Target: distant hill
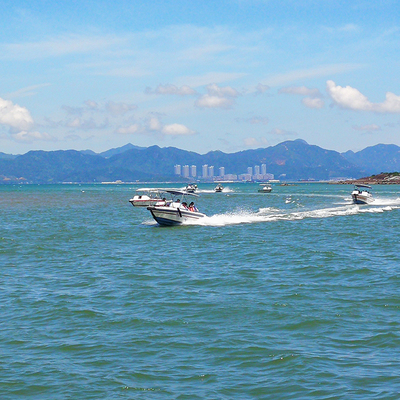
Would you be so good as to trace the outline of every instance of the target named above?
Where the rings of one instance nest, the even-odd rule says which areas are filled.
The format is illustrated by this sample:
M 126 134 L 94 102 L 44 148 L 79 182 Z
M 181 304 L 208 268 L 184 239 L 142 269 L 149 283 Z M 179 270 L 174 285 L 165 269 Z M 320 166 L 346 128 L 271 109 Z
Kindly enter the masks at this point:
M 248 167 L 256 165 L 266 164 L 268 173 L 274 174 L 276 178 L 284 180 L 328 180 L 334 178 L 356 178 L 384 171 L 400 170 L 400 148 L 393 145 L 377 145 L 356 153 L 352 152 L 340 153 L 309 144 L 302 140 L 294 140 L 281 143 L 275 146 L 232 153 L 224 153 L 220 151 L 212 151 L 204 155 L 171 147 L 162 148 L 153 146 L 147 148 L 135 146 L 130 144 L 98 154 L 90 151 L 31 151 L 23 155 L 14 156 L 0 155 L 0 183 L 24 182 L 37 183 L 122 181 L 128 182 L 141 181 L 183 181 L 184 178 L 174 175 L 174 165 L 197 165 L 198 173 L 201 176 L 201 166 L 205 164 L 212 165 L 217 176 L 219 167 L 225 167 L 226 174 L 239 174 L 246 173 Z
M 400 171 L 400 146 L 379 144 L 374 146 L 368 147 L 356 153 L 349 151 L 342 154 L 348 161 L 365 171 L 366 175 L 373 174 L 377 174 L 383 172 L 391 172 Z
M 146 149 L 146 148 L 133 145 L 129 143 L 129 144 L 123 146 L 118 148 L 113 148 L 104 152 L 100 153 L 101 156 L 105 158 L 109 158 L 117 154 L 121 154 L 129 150 L 133 149 L 137 150 L 141 150 Z

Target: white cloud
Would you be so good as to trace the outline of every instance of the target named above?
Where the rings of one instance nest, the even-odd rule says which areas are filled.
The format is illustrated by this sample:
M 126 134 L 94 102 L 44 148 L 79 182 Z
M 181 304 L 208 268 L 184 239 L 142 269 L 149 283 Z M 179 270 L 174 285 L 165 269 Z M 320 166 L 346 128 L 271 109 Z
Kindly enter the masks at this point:
M 67 35 L 43 41 L 7 44 L 0 45 L 0 59 L 11 59 L 24 60 L 37 59 L 49 57 L 58 57 L 70 54 L 96 52 L 108 48 L 112 48 L 118 45 L 126 42 L 126 38 L 120 38 L 111 35 L 107 36 L 94 36 L 90 37 L 79 35 Z
M 239 92 L 235 89 L 231 87 L 228 86 L 224 87 L 220 87 L 214 83 L 209 85 L 206 88 L 208 92 L 208 94 L 212 96 L 227 97 L 235 97 L 239 96 Z
M 195 131 L 191 130 L 187 127 L 185 125 L 176 123 L 170 124 L 163 124 L 157 116 L 150 116 L 144 123 L 144 125 L 137 123 L 130 125 L 126 127 L 119 127 L 116 131 L 116 133 L 123 134 L 141 134 L 148 135 L 171 136 L 179 136 L 192 135 L 196 133 Z
M 313 98 L 307 97 L 303 99 L 302 98 L 302 102 L 306 107 L 310 108 L 319 109 L 324 107 L 324 102 L 322 99 L 318 98 Z
M 43 141 L 56 141 L 56 139 L 47 133 L 43 132 L 33 131 L 32 132 L 28 131 L 20 131 L 20 132 L 13 134 L 11 134 L 11 138 L 19 142 L 31 143 L 38 140 Z
M 217 84 L 213 83 L 206 87 L 208 93 L 202 96 L 196 101 L 195 105 L 202 108 L 222 108 L 226 109 L 232 107 L 234 101 L 233 99 L 239 96 L 239 92 L 235 89 L 229 86 L 223 87 L 218 86 Z
M 220 83 L 237 80 L 247 75 L 244 73 L 229 73 L 212 72 L 199 76 L 189 76 L 183 77 L 179 80 L 186 82 L 189 86 L 194 87 L 199 87 L 204 86 L 212 82 L 216 83 Z
M 121 102 L 117 103 L 112 101 L 108 101 L 105 105 L 105 109 L 111 114 L 115 116 L 123 115 L 129 112 L 137 109 L 137 106 L 132 104 L 124 103 Z
M 29 111 L 25 108 L 11 102 L 11 101 L 0 98 L 0 124 L 7 125 L 13 129 L 20 130 L 27 130 L 31 129 L 34 124 L 33 119 Z
M 293 86 L 289 87 L 286 87 L 279 90 L 279 93 L 283 93 L 290 94 L 300 95 L 312 97 L 322 97 L 322 96 L 319 90 L 315 88 L 313 89 L 302 86 L 296 87 L 298 86 Z
M 330 76 L 334 74 L 346 72 L 361 68 L 363 66 L 359 64 L 333 64 L 331 65 L 325 65 L 308 69 L 291 71 L 284 73 L 277 74 L 268 78 L 263 81 L 263 83 L 272 86 L 278 86 L 283 85 L 301 80 L 310 79 L 327 76 Z
M 138 124 L 133 124 L 126 127 L 122 127 L 118 128 L 116 132 L 120 134 L 132 134 L 139 133 L 141 129 L 141 126 Z
M 353 129 L 359 131 L 365 131 L 369 132 L 376 131 L 380 131 L 381 129 L 381 127 L 375 124 L 368 124 L 370 125 L 353 126 Z
M 173 124 L 165 125 L 162 129 L 162 133 L 166 135 L 180 136 L 183 135 L 192 135 L 196 133 L 185 126 L 185 125 L 175 123 Z
M 98 103 L 92 100 L 88 100 L 84 102 L 86 103 L 85 104 L 88 108 L 93 109 L 98 109 Z
M 154 90 L 149 89 L 151 88 L 146 88 L 146 93 L 149 94 L 170 95 L 178 95 L 182 96 L 187 95 L 193 95 L 197 93 L 196 91 L 189 86 L 188 85 L 184 85 L 180 87 L 171 84 L 161 85 L 161 84 Z
M 259 124 L 266 125 L 270 122 L 269 121 L 268 118 L 259 116 L 254 116 L 250 118 L 237 118 L 236 121 L 239 122 L 244 122 L 249 123 L 255 125 Z
M 209 94 L 205 94 L 196 101 L 196 106 L 203 108 L 222 108 L 226 109 L 231 107 L 233 104 L 233 100 L 222 97 L 216 96 L 210 96 Z
M 270 134 L 280 136 L 297 136 L 297 134 L 293 132 L 288 131 L 277 128 L 275 128 L 268 132 Z
M 34 85 L 20 89 L 14 92 L 7 94 L 8 99 L 9 98 L 18 98 L 32 96 L 37 94 L 36 90 L 45 87 L 52 85 L 49 83 L 44 83 L 46 84 L 42 84 Z
M 256 86 L 256 94 L 262 94 L 268 91 L 271 88 L 267 85 L 264 85 L 260 83 Z
M 400 97 L 390 92 L 386 92 L 386 100 L 381 103 L 373 103 L 369 101 L 367 97 L 358 90 L 349 86 L 343 87 L 337 85 L 330 79 L 327 83 L 327 92 L 335 103 L 341 107 L 361 111 L 371 111 L 381 113 L 400 113 Z
M 260 138 L 258 139 L 253 137 L 249 137 L 244 139 L 244 145 L 249 148 L 258 148 L 268 146 L 269 144 L 268 140 L 265 138 Z

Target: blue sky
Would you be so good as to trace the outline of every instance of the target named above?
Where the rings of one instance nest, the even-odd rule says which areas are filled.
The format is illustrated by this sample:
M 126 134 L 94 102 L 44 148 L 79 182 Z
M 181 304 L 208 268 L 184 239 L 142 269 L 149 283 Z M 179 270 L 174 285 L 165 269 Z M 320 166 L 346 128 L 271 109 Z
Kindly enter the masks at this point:
M 380 143 L 400 145 L 400 9 L 397 1 L 284 0 L 124 1 L 7 1 L 2 1 L 0 48 L 0 152 L 21 154 L 30 150 L 89 149 L 99 152 L 130 143 L 139 146 L 172 146 L 201 153 L 216 150 L 231 152 L 274 145 L 285 140 L 303 139 L 312 144 L 337 151 L 358 150 Z

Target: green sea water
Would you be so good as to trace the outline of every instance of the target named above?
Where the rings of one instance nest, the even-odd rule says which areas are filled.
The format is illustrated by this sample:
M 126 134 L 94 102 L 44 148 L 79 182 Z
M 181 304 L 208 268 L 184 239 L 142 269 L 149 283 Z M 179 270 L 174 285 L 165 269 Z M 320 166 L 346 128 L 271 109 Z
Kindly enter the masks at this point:
M 351 186 L 312 183 L 293 186 L 274 185 L 270 194 L 257 193 L 257 184 L 225 184 L 224 193 L 213 193 L 213 185 L 201 184 L 197 207 L 208 216 L 191 226 L 159 227 L 145 208 L 135 208 L 128 202 L 138 185 L 42 185 L 0 186 L 0 399 L 319 399 L 399 399 L 400 387 L 400 186 L 374 186 L 375 203 L 364 206 L 353 205 L 350 198 Z

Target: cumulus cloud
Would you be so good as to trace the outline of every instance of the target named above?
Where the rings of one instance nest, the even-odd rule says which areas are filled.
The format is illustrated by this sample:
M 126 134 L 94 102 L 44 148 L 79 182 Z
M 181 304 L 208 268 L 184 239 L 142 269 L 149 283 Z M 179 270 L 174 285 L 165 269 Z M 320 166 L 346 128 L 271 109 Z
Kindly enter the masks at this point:
M 17 104 L 13 104 L 11 101 L 0 98 L 0 124 L 9 126 L 14 130 L 27 130 L 31 129 L 34 124 L 33 118 L 28 110 L 24 107 L 22 107 Z
M 322 94 L 318 89 L 314 88 L 308 88 L 304 86 L 289 86 L 279 90 L 279 93 L 308 96 L 302 99 L 302 104 L 309 108 L 316 108 L 316 109 L 324 107 L 324 101 L 320 98 L 322 98 Z
M 142 127 L 138 124 L 133 124 L 126 127 L 121 127 L 116 130 L 117 133 L 122 134 L 135 134 L 140 132 L 141 128 Z
M 271 88 L 267 85 L 264 85 L 260 83 L 256 86 L 256 94 L 262 94 L 268 91 Z
M 202 96 L 196 101 L 195 105 L 201 108 L 222 108 L 227 109 L 231 107 L 234 103 L 234 99 L 240 95 L 237 90 L 229 86 L 221 87 L 213 83 L 206 87 L 208 93 Z
M 152 116 L 145 120 L 143 124 L 136 123 L 125 127 L 119 127 L 116 131 L 116 133 L 123 134 L 142 134 L 147 135 L 170 136 L 181 136 L 192 135 L 197 133 L 184 125 L 176 123 L 170 124 L 163 124 L 159 117 L 155 116 Z
M 303 105 L 304 105 L 309 108 L 319 109 L 324 107 L 324 105 L 325 105 L 323 100 L 319 98 L 313 98 L 307 97 L 303 99 L 302 100 Z
M 201 108 L 222 108 L 226 109 L 231 107 L 234 103 L 233 99 L 230 99 L 222 97 L 216 96 L 212 96 L 208 94 L 205 94 L 198 99 L 195 104 L 197 106 Z
M 178 136 L 185 135 L 191 135 L 195 134 L 195 131 L 193 131 L 186 127 L 185 125 L 175 123 L 173 124 L 165 125 L 162 129 L 162 133 L 166 135 Z
M 20 132 L 13 134 L 11 134 L 11 138 L 19 142 L 31 143 L 38 140 L 43 141 L 55 141 L 56 139 L 47 133 L 43 132 L 33 131 L 32 132 L 28 131 L 20 131 Z
M 87 130 L 92 129 L 102 129 L 106 128 L 109 124 L 107 119 L 103 122 L 102 123 L 98 123 L 92 118 L 85 119 L 78 117 L 76 117 L 65 122 L 63 125 L 70 128 L 79 129 L 83 129 Z
M 189 86 L 185 85 L 178 87 L 174 85 L 170 84 L 162 85 L 161 84 L 154 90 L 150 89 L 152 88 L 147 87 L 145 91 L 145 93 L 149 94 L 166 95 L 178 95 L 182 96 L 189 95 L 195 95 L 197 92 Z
M 391 92 L 387 92 L 385 101 L 381 103 L 373 103 L 369 101 L 367 97 L 358 90 L 350 86 L 342 87 L 337 85 L 330 79 L 327 83 L 327 91 L 334 103 L 343 108 L 360 111 L 370 111 L 380 113 L 400 113 L 400 97 Z

